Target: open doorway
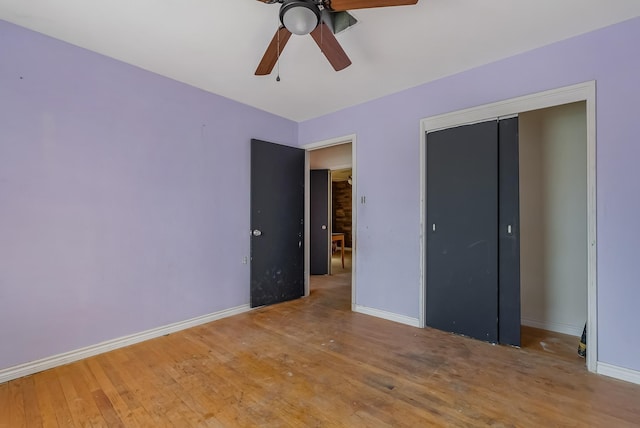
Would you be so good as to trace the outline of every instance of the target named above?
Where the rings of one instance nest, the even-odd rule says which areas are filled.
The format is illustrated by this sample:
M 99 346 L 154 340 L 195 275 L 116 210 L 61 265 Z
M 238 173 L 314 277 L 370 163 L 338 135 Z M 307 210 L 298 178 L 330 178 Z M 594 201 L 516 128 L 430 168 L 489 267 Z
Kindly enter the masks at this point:
M 586 167 L 587 157 L 586 104 L 583 101 L 526 112 L 519 115 L 520 212 L 520 280 L 523 348 L 542 351 L 564 359 L 578 361 L 576 353 L 587 317 L 587 175 Z
M 330 275 L 337 275 L 350 274 L 353 257 L 353 217 L 352 213 L 353 199 L 353 183 L 352 168 L 344 168 L 331 171 L 330 210 L 331 223 L 330 270 Z
M 329 171 L 329 183 L 326 198 L 328 207 L 327 222 L 327 233 L 319 236 L 309 229 L 306 241 L 307 248 L 313 248 L 317 255 L 319 243 L 326 253 L 327 266 L 326 274 L 310 275 L 311 270 L 317 272 L 317 269 L 306 269 L 307 295 L 322 290 L 332 290 L 339 300 L 352 307 L 354 302 L 355 264 L 356 239 L 355 234 L 355 207 L 353 202 L 355 193 L 355 169 L 354 154 L 355 136 L 317 143 L 307 147 L 307 178 L 315 171 Z M 309 186 L 309 191 L 306 220 L 307 228 L 315 227 L 311 220 L 314 215 L 311 209 L 318 204 L 312 203 L 319 195 L 313 193 L 313 186 Z M 308 251 L 307 266 L 317 265 L 317 260 L 311 260 L 312 251 Z M 327 241 L 317 243 L 318 239 Z M 324 223 L 318 226 L 325 227 Z

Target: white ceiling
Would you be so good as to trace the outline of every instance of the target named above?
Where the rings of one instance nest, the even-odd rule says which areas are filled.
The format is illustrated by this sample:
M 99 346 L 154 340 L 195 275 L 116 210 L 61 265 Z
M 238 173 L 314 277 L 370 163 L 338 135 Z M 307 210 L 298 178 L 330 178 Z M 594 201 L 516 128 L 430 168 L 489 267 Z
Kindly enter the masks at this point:
M 356 10 L 351 13 L 361 22 L 336 36 L 354 64 L 340 72 L 335 73 L 310 36 L 292 36 L 280 58 L 280 82 L 275 82 L 275 74 L 257 77 L 253 73 L 278 25 L 279 5 L 248 0 L 0 0 L 0 18 L 142 68 L 296 121 L 306 120 L 560 40 L 640 15 L 640 0 L 421 0 L 414 6 Z

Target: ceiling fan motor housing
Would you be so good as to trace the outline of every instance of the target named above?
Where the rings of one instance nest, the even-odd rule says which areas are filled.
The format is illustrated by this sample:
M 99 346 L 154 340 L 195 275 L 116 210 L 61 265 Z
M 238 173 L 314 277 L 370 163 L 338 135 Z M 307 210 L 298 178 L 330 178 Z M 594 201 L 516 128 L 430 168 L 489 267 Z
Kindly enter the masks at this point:
M 279 12 L 280 20 L 285 27 L 293 34 L 302 35 L 308 34 L 316 28 L 320 21 L 320 10 L 313 0 L 284 0 Z

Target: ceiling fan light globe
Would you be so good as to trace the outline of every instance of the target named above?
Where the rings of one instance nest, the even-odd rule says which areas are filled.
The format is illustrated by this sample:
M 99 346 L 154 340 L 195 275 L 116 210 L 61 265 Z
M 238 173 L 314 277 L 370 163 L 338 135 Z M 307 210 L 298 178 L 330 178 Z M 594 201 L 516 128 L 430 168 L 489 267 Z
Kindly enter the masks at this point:
M 314 3 L 302 0 L 291 0 L 285 2 L 281 8 L 280 13 L 280 19 L 282 23 L 291 33 L 299 35 L 304 35 L 308 34 L 316 28 L 319 23 L 320 16 L 320 12 L 318 8 Z

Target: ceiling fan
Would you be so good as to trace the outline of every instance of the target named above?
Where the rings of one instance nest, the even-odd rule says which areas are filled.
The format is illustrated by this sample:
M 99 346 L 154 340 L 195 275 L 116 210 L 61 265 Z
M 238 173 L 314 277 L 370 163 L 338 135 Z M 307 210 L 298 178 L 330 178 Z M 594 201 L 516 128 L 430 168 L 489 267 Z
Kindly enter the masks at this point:
M 268 4 L 281 3 L 279 15 L 281 24 L 266 50 L 256 70 L 254 75 L 267 75 L 271 73 L 281 53 L 292 34 L 303 35 L 310 34 L 334 69 L 338 72 L 352 64 L 350 60 L 338 42 L 334 35 L 338 21 L 336 17 L 340 16 L 342 22 L 346 15 L 347 23 L 342 25 L 350 26 L 357 21 L 345 11 L 355 9 L 374 8 L 391 6 L 412 5 L 416 4 L 418 0 L 257 0 Z

